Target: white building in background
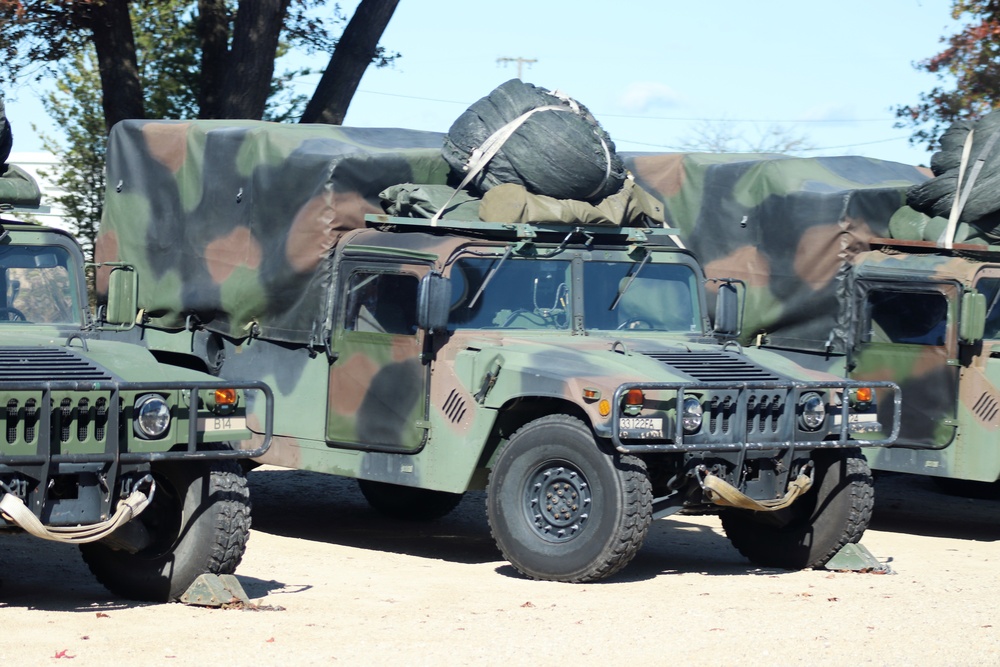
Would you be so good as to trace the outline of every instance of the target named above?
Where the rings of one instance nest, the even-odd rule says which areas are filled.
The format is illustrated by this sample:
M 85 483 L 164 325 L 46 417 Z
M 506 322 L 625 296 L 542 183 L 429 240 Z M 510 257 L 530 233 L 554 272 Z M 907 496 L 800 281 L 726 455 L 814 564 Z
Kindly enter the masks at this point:
M 54 197 L 61 195 L 65 191 L 53 184 L 49 178 L 40 174 L 40 170 L 52 174 L 52 168 L 58 161 L 55 155 L 47 152 L 23 152 L 11 151 L 6 163 L 16 165 L 31 175 L 36 181 L 41 191 L 41 210 L 31 214 L 31 218 L 42 224 L 63 229 L 68 231 L 68 225 L 64 218 L 64 211 L 54 203 Z

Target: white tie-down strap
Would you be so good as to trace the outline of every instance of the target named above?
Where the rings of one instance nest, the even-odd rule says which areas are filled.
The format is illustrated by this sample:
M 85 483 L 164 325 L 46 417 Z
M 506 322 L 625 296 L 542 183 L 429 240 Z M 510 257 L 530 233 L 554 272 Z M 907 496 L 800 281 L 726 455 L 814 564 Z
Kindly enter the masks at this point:
M 507 140 L 521 127 L 526 120 L 536 113 L 543 111 L 552 111 L 567 112 L 583 115 L 579 105 L 571 98 L 557 90 L 550 94 L 566 102 L 569 106 L 547 105 L 533 108 L 505 124 L 488 137 L 481 146 L 474 149 L 465 168 L 466 174 L 454 193 L 438 210 L 431 219 L 430 226 L 436 226 L 439 219 L 453 199 L 457 192 L 465 188 L 499 151 Z M 605 177 L 595 190 L 587 196 L 588 200 L 602 190 L 611 174 L 611 157 L 610 150 L 600 133 L 594 130 L 603 148 L 606 162 Z
M 77 544 L 96 541 L 108 536 L 123 525 L 140 514 L 148 505 L 155 490 L 155 484 L 150 487 L 148 495 L 140 490 L 136 490 L 126 499 L 119 501 L 115 514 L 106 521 L 85 526 L 65 527 L 46 527 L 16 495 L 6 493 L 0 501 L 0 511 L 21 528 L 30 534 L 42 539 Z

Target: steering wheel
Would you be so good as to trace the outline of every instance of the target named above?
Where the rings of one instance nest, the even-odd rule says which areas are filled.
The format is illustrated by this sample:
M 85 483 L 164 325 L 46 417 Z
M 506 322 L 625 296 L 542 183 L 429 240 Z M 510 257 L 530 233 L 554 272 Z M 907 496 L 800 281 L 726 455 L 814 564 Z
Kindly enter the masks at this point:
M 26 322 L 27 319 L 23 312 L 14 307 L 0 307 L 0 321 L 19 321 Z
M 652 325 L 647 321 L 640 318 L 629 318 L 617 327 L 616 330 L 631 329 L 653 329 Z
M 521 319 L 534 327 L 547 327 L 551 326 L 551 322 L 544 315 L 524 309 L 519 309 L 512 312 L 499 326 L 502 328 L 526 328 L 514 326 L 514 323 Z

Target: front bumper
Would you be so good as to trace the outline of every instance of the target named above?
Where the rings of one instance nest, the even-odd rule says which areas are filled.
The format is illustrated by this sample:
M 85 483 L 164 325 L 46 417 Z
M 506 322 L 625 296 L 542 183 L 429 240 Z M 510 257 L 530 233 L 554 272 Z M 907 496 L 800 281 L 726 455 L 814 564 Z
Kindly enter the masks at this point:
M 899 437 L 901 393 L 896 383 L 841 380 L 817 382 L 758 381 L 746 382 L 683 382 L 661 383 L 651 382 L 623 383 L 613 394 L 609 437 L 620 452 L 632 454 L 682 452 L 732 452 L 767 451 L 792 448 L 798 450 L 845 447 L 884 447 L 892 444 Z M 642 414 L 635 416 L 623 414 L 623 397 L 632 388 L 645 392 L 666 392 L 674 397 L 673 406 L 682 405 L 685 397 L 696 393 L 703 399 L 704 417 L 701 431 L 692 435 L 685 434 L 674 406 L 672 415 L 660 413 L 662 431 L 658 433 L 655 427 L 637 432 L 629 429 L 636 421 L 624 421 L 644 418 Z M 846 397 L 851 390 L 863 387 L 881 389 L 892 395 L 892 424 L 889 434 L 882 438 L 864 439 L 865 435 L 882 435 L 882 427 L 875 428 L 866 418 L 874 413 L 853 413 Z M 842 397 L 833 415 L 828 412 L 825 426 L 817 433 L 799 430 L 796 412 L 800 396 L 807 391 L 832 392 Z

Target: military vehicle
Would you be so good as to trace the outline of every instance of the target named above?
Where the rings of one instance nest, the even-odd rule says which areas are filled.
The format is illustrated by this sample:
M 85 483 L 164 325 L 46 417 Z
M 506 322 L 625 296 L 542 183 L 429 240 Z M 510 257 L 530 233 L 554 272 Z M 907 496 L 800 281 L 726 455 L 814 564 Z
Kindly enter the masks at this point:
M 1000 472 L 1000 451 L 996 440 L 1000 422 L 1000 390 L 996 368 L 1000 337 L 1000 251 L 972 226 L 962 221 L 945 240 L 947 220 L 920 214 L 906 206 L 909 191 L 932 178 L 929 170 L 899 163 L 850 156 L 815 158 L 758 155 L 634 154 L 625 160 L 639 182 L 658 194 L 666 206 L 666 218 L 703 263 L 709 276 L 740 279 L 747 285 L 747 314 L 741 342 L 781 353 L 803 365 L 863 381 L 890 380 L 902 387 L 902 430 L 893 446 L 866 451 L 872 469 L 932 476 L 948 489 L 971 494 L 996 490 Z
M 518 571 L 531 578 L 575 582 L 597 581 L 622 569 L 640 547 L 652 519 L 682 510 L 718 509 L 732 543 L 756 563 L 789 568 L 817 567 L 863 534 L 872 508 L 871 475 L 859 447 L 891 443 L 899 422 L 878 425 L 871 391 L 877 386 L 891 405 L 899 399 L 890 382 L 861 384 L 801 368 L 778 355 L 745 348 L 729 338 L 737 326 L 736 287 L 724 280 L 716 330 L 709 330 L 701 267 L 663 228 L 482 221 L 468 196 L 433 220 L 386 214 L 383 195 L 398 184 L 449 187 L 441 133 L 236 121 L 125 121 L 112 128 L 108 153 L 108 188 L 98 244 L 99 256 L 119 267 L 102 275 L 99 288 L 113 322 L 138 322 L 120 337 L 147 346 L 158 358 L 238 381 L 264 379 L 276 393 L 275 442 L 256 462 L 356 478 L 371 506 L 396 517 L 435 518 L 450 512 L 469 489 L 486 489 L 488 523 L 501 552 Z M 115 276 L 120 270 L 138 274 L 137 291 Z
M 81 246 L 67 232 L 17 220 L 39 209 L 40 191 L 31 175 L 14 165 L 4 165 L 0 186 L 0 362 L 0 533 L 26 532 L 43 539 L 77 544 L 92 573 L 113 593 L 137 600 L 166 601 L 179 597 L 202 573 L 231 574 L 242 558 L 249 534 L 250 506 L 246 479 L 237 459 L 266 452 L 270 441 L 270 389 L 258 381 L 234 382 L 159 362 L 142 346 L 99 339 L 98 325 L 89 313 Z M 251 446 L 245 411 L 251 398 L 263 418 L 262 435 Z M 233 449 L 242 443 L 251 447 L 248 452 Z

